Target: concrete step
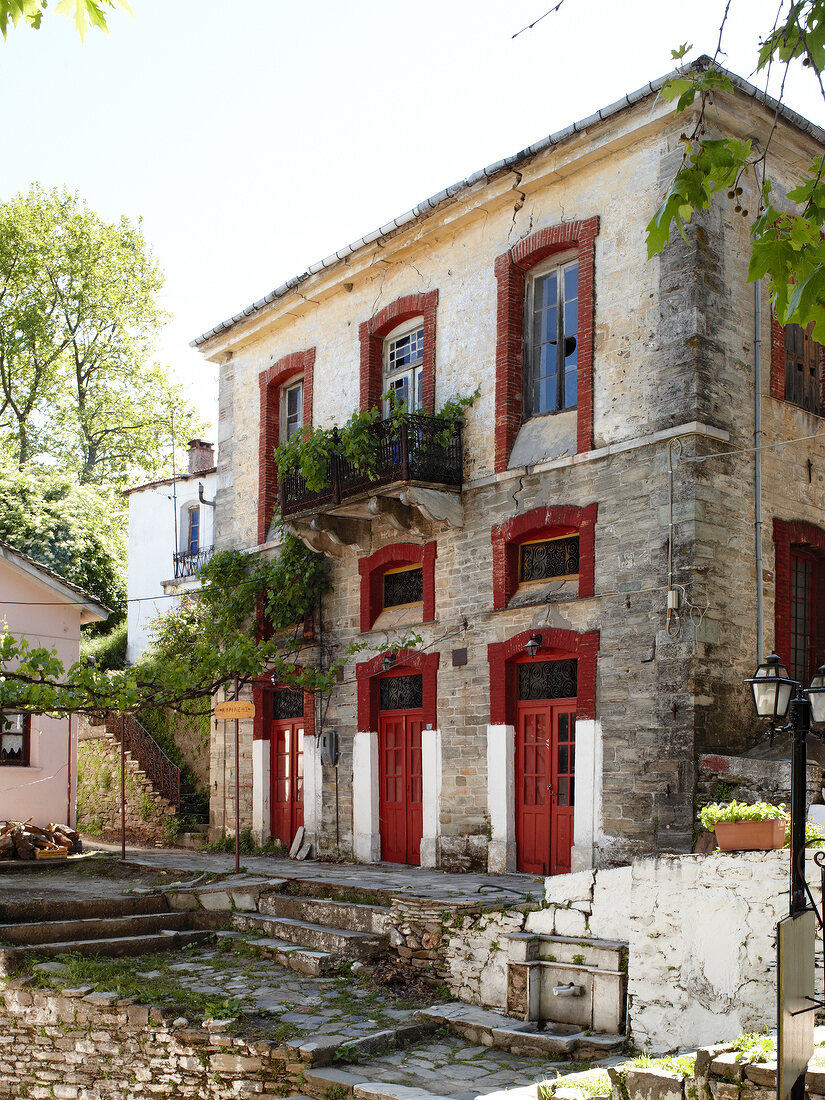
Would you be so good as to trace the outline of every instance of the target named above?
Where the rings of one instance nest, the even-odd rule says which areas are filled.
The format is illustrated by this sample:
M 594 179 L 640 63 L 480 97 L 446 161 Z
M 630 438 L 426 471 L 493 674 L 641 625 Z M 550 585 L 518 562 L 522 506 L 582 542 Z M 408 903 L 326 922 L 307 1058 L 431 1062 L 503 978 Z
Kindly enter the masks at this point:
M 332 899 L 297 896 L 274 892 L 262 894 L 259 903 L 259 912 L 266 915 L 289 918 L 330 927 L 379 935 L 388 934 L 391 913 L 390 907 L 339 901 Z
M 434 1025 L 428 1021 L 413 1021 L 398 1026 L 364 1034 L 356 1038 L 345 1038 L 341 1036 L 327 1035 L 302 1040 L 299 1044 L 284 1044 L 303 1062 L 316 1067 L 359 1062 L 374 1055 L 410 1046 L 432 1033 Z
M 233 926 L 241 930 L 260 930 L 270 937 L 303 947 L 338 955 L 349 960 L 363 960 L 377 957 L 386 950 L 388 938 L 369 933 L 327 926 L 285 917 L 270 916 L 258 913 L 234 913 Z
M 138 936 L 168 930 L 181 930 L 191 926 L 189 915 L 185 913 L 158 912 L 154 913 L 134 913 L 113 917 L 100 917 L 62 921 L 52 920 L 33 923 L 0 924 L 0 943 L 29 946 L 74 940 L 104 939 L 128 936 Z
M 619 1052 L 625 1043 L 625 1035 L 589 1033 L 575 1025 L 546 1022 L 538 1024 L 508 1017 L 501 1013 L 460 1002 L 451 1002 L 418 1011 L 415 1016 L 437 1027 L 444 1027 L 470 1041 L 482 1045 L 502 1049 L 521 1056 L 548 1057 L 559 1057 L 577 1061 L 592 1061 Z
M 339 970 L 349 961 L 331 953 L 313 950 L 273 937 L 256 938 L 252 941 L 264 957 L 276 962 L 283 967 L 305 975 L 318 976 Z M 215 934 L 219 938 L 242 938 L 239 933 L 230 931 L 220 931 Z
M 18 972 L 33 955 L 50 958 L 63 954 L 118 956 L 135 956 L 170 950 L 177 950 L 190 943 L 198 943 L 210 938 L 213 933 L 209 930 L 171 930 L 137 937 L 130 936 L 88 940 L 56 942 L 40 944 L 33 947 L 17 946 L 0 948 L 0 976 L 6 976 Z
M 0 902 L 0 922 L 7 923 L 50 921 L 66 921 L 81 918 L 99 918 L 118 917 L 123 915 L 168 912 L 168 906 L 163 894 L 159 892 L 155 894 L 112 898 L 88 899 L 75 899 L 67 901 L 49 900 L 35 900 Z

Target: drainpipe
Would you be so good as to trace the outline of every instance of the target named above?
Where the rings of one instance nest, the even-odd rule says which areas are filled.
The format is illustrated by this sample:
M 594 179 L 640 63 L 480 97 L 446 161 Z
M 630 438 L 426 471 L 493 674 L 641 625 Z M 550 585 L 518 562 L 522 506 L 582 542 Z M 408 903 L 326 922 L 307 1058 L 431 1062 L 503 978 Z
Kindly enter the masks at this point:
M 761 280 L 756 280 L 754 284 L 754 451 L 755 460 L 754 503 L 754 511 L 757 605 L 757 662 L 762 663 L 764 650 L 763 633 L 764 603 L 762 553 L 762 471 L 761 448 L 762 439 L 761 388 Z

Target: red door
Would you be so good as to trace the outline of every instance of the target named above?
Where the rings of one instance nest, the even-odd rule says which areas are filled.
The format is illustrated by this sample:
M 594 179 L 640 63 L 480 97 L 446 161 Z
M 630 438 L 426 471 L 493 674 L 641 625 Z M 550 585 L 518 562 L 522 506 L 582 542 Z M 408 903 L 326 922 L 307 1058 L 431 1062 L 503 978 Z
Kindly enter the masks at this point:
M 270 727 L 270 828 L 272 837 L 278 839 L 284 847 L 289 848 L 299 827 L 304 824 L 303 751 L 304 730 L 303 711 L 304 700 L 302 690 L 282 690 L 272 692 L 272 703 Z
M 575 700 L 550 700 L 519 703 L 516 738 L 517 838 L 517 866 L 521 872 L 550 875 L 569 872 L 574 820 L 575 726 Z
M 383 861 L 420 865 L 420 845 L 423 829 L 422 802 L 422 757 L 421 746 L 422 712 L 420 706 L 413 709 L 394 709 L 394 705 L 406 702 L 420 702 L 421 675 L 384 677 L 379 681 L 380 701 L 388 707 L 379 709 L 379 814 Z

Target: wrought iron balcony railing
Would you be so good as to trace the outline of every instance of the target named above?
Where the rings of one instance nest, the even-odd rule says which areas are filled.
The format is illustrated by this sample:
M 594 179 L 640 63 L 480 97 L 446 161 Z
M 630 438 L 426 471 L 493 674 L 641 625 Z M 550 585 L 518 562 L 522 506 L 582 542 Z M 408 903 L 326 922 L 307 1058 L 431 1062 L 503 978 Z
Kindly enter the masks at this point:
M 209 546 L 200 549 L 196 552 L 181 551 L 173 554 L 174 578 L 179 579 L 195 575 L 212 555 L 215 547 Z
M 180 769 L 173 763 L 143 726 L 132 715 L 107 719 L 106 730 L 120 743 L 123 728 L 125 750 L 132 754 L 156 790 L 166 798 L 177 811 L 180 805 Z
M 460 488 L 462 481 L 462 448 L 461 425 L 435 417 L 411 414 L 400 420 L 387 419 L 375 423 L 372 428 L 376 441 L 372 470 L 368 472 L 349 461 L 340 453 L 333 452 L 327 472 L 327 487 L 317 491 L 308 490 L 301 473 L 291 472 L 280 478 L 279 487 L 281 514 L 285 516 L 334 506 L 348 499 L 398 481 L 414 481 Z

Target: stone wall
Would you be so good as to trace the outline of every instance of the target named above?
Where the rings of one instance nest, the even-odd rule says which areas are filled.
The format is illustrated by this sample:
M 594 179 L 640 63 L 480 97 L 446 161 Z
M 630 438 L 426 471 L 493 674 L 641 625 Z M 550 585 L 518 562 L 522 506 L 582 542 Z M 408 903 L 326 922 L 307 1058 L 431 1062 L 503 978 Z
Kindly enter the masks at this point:
M 78 744 L 77 828 L 79 832 L 109 838 L 121 830 L 120 772 L 121 768 L 120 743 L 105 731 L 105 727 L 84 725 Z M 166 799 L 156 791 L 132 755 L 126 752 L 126 831 L 140 841 L 152 842 L 164 839 L 167 823 L 175 811 Z
M 713 754 L 699 756 L 698 766 L 696 812 L 710 803 L 736 801 L 750 803 L 765 801 L 775 805 L 783 804 L 790 810 L 791 798 L 790 760 L 774 760 Z M 806 807 L 822 801 L 823 776 L 821 765 L 808 760 L 806 777 Z
M 140 1100 L 161 1095 L 231 1100 L 241 1095 L 287 1094 L 291 1083 L 286 1070 L 286 1053 L 275 1041 L 235 1038 L 226 1029 L 227 1021 L 214 1021 L 210 1027 L 190 1027 L 185 1019 L 171 1020 L 157 1009 L 105 993 L 90 993 L 88 989 L 68 990 L 58 995 L 31 988 L 25 979 L 7 982 L 0 993 L 0 1096 L 16 1100 Z

